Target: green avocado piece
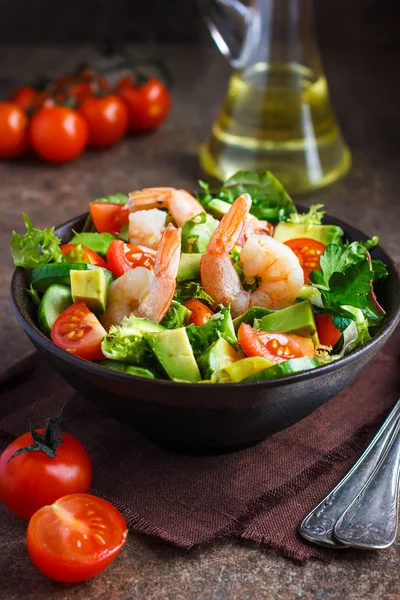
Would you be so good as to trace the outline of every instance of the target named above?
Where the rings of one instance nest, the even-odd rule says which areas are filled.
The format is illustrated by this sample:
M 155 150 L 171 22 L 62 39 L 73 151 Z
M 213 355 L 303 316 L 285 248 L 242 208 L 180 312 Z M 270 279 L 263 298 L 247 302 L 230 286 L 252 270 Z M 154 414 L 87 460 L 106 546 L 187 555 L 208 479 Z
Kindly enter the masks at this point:
M 305 300 L 297 303 L 287 308 L 275 311 L 268 315 L 262 317 L 259 324 L 262 331 L 270 332 L 293 333 L 301 336 L 312 337 L 316 332 L 316 327 L 312 307 L 309 301 Z
M 196 382 L 200 381 L 201 377 L 185 328 L 180 328 L 147 335 L 146 340 L 166 373 L 171 380 L 178 380 L 190 382 Z
M 213 373 L 211 377 L 211 383 L 230 383 L 239 382 L 260 371 L 262 371 L 272 366 L 274 363 L 263 357 L 255 356 L 257 357 L 250 357 L 244 358 L 220 370 Z
M 173 300 L 167 312 L 161 322 L 162 326 L 168 329 L 174 329 L 182 327 L 187 325 L 190 317 L 191 311 L 178 301 Z
M 56 320 L 73 302 L 71 294 L 71 289 L 67 286 L 60 284 L 53 284 L 47 288 L 42 298 L 38 308 L 38 322 L 40 330 L 47 336 L 50 337 L 51 329 Z
M 127 222 L 122 228 L 119 233 L 118 238 L 119 239 L 123 240 L 123 241 L 128 243 L 129 241 L 129 225 Z
M 241 357 L 224 338 L 220 338 L 215 342 L 202 354 L 198 357 L 197 362 L 203 378 L 208 380 L 214 372 L 225 368 L 237 361 L 240 360 Z
M 217 199 L 212 199 L 207 206 L 207 211 L 217 219 L 221 220 L 224 215 L 230 210 L 231 204 L 225 201 Z
M 234 329 L 237 331 L 243 322 L 252 326 L 254 325 L 255 319 L 259 319 L 272 313 L 275 311 L 261 307 L 254 306 L 241 315 L 237 317 L 233 320 Z
M 181 255 L 180 262 L 177 275 L 177 281 L 186 281 L 195 280 L 200 278 L 200 266 L 202 254 L 198 254 L 182 253 Z
M 342 229 L 335 225 L 314 225 L 289 223 L 281 221 L 275 228 L 273 237 L 282 243 L 292 239 L 299 238 L 308 238 L 316 240 L 326 245 L 333 243 L 340 244 L 344 233 Z
M 108 284 L 104 272 L 99 269 L 95 270 L 70 270 L 71 290 L 72 297 L 74 302 L 83 301 L 89 309 L 96 314 L 100 314 L 106 311 Z
M 108 285 L 115 279 L 114 275 L 107 269 L 86 263 L 80 263 L 62 262 L 60 263 L 53 263 L 42 265 L 33 269 L 31 272 L 31 283 L 33 288 L 39 291 L 45 291 L 50 285 L 58 283 L 59 284 L 70 285 L 70 270 L 96 270 L 98 269 L 104 272 Z
M 80 244 L 85 246 L 91 249 L 95 252 L 99 254 L 106 255 L 109 245 L 110 247 L 111 242 L 117 239 L 117 237 L 110 233 L 100 233 L 85 232 L 81 233 L 76 233 L 70 241 L 70 243 L 75 244 Z
M 219 223 L 219 221 L 215 219 L 209 214 L 203 212 L 189 220 L 185 223 L 182 229 L 182 252 L 189 253 L 204 253 L 213 234 Z
M 154 379 L 155 375 L 149 370 L 144 368 L 131 365 L 117 361 L 111 360 L 105 360 L 97 362 L 100 366 L 105 367 L 112 370 L 122 372 L 131 375 L 139 376 Z
M 278 378 L 290 375 L 318 367 L 320 364 L 318 360 L 313 358 L 296 358 L 273 365 L 266 369 L 251 375 L 244 380 L 248 381 L 265 380 Z

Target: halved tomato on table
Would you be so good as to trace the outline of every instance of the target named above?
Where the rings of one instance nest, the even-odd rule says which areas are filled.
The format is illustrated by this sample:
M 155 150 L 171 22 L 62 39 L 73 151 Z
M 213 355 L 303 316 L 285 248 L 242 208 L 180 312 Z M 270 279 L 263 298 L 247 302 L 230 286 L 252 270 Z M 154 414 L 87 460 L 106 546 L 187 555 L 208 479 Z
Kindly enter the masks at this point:
M 34 564 L 44 574 L 57 581 L 72 583 L 86 580 L 98 574 L 114 560 L 121 550 L 126 540 L 128 531 L 124 518 L 118 510 L 105 500 L 88 494 L 71 494 L 63 497 L 52 504 L 43 507 L 34 514 L 29 523 L 27 533 L 27 549 Z
M 276 332 L 271 333 L 253 329 L 249 324 L 241 323 L 238 333 L 239 343 L 247 357 L 260 356 L 277 363 L 295 358 L 308 357 L 314 357 L 315 351 L 312 339 L 296 335 Z
M 326 245 L 316 240 L 307 238 L 296 238 L 284 242 L 287 246 L 291 248 L 298 258 L 301 266 L 303 269 L 305 282 L 309 281 L 309 275 L 313 270 L 320 269 L 320 256 L 325 252 Z
M 101 349 L 101 342 L 107 333 L 97 318 L 87 307 L 84 302 L 76 302 L 69 307 L 57 318 L 52 327 L 51 332 L 51 339 L 57 346 L 72 354 L 88 360 L 101 360 L 105 358 Z
M 128 244 L 120 240 L 114 240 L 110 245 L 107 252 L 107 261 L 108 269 L 118 277 L 122 276 L 126 272 L 134 268 L 141 266 L 151 270 L 154 267 L 156 251 L 143 246 Z
M 98 232 L 103 233 L 107 232 L 115 235 L 119 234 L 123 226 L 128 223 L 129 217 L 129 211 L 123 208 L 123 205 L 113 203 L 101 202 L 90 202 L 90 214 L 93 222 Z
M 79 255 L 78 257 L 84 262 L 101 267 L 107 268 L 107 263 L 95 252 L 86 246 L 82 245 L 73 244 L 69 243 L 70 244 L 64 244 L 60 246 L 60 249 L 64 255 L 72 255 L 76 259 L 75 252 Z M 76 251 L 73 250 L 79 246 L 81 247 Z M 79 262 L 77 259 L 75 262 Z

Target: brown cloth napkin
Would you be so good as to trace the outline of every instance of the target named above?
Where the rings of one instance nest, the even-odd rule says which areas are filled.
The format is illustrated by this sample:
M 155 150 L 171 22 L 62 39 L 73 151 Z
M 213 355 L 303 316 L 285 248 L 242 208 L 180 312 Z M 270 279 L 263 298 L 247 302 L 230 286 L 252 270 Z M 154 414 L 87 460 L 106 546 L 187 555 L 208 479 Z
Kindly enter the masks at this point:
M 35 401 L 34 424 L 41 427 L 47 417 L 55 415 L 65 401 L 69 400 L 64 419 L 64 429 L 74 434 L 83 442 L 93 459 L 94 476 L 91 492 L 104 497 L 121 510 L 131 530 L 135 530 L 156 536 L 184 548 L 206 543 L 218 537 L 232 536 L 268 545 L 280 551 L 286 556 L 303 561 L 313 556 L 327 561 L 335 552 L 306 543 L 297 535 L 297 526 L 301 520 L 347 472 L 371 439 L 398 396 L 398 370 L 400 334 L 396 334 L 373 361 L 347 389 L 301 422 L 253 447 L 236 453 L 211 457 L 195 457 L 176 454 L 156 446 L 135 431 L 109 417 L 77 394 L 39 358 L 34 369 L 7 381 L 0 398 L 0 450 L 27 429 L 30 412 Z M 15 527 L 15 521 L 11 518 L 9 527 Z

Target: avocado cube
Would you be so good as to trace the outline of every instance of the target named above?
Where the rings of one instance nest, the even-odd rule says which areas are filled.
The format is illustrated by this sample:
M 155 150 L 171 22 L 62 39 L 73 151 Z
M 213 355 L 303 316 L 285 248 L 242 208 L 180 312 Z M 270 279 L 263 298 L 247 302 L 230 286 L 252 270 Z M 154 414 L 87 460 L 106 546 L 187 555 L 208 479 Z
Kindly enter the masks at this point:
M 313 311 L 309 301 L 302 301 L 287 308 L 275 311 L 272 313 L 263 317 L 260 322 L 260 329 L 269 332 L 294 333 L 306 337 L 311 337 L 316 333 L 316 328 Z
M 274 363 L 263 357 L 257 356 L 253 357 L 247 357 L 235 362 L 220 370 L 212 374 L 211 381 L 214 383 L 232 383 L 239 382 L 260 371 L 262 371 L 274 365 Z
M 340 244 L 344 233 L 340 227 L 335 225 L 318 225 L 302 224 L 288 223 L 281 221 L 275 228 L 273 237 L 282 243 L 292 239 L 299 238 L 305 238 L 317 240 L 326 245 L 333 243 Z
M 207 211 L 211 214 L 217 219 L 221 220 L 224 215 L 230 210 L 231 204 L 225 201 L 217 199 L 212 199 L 209 203 L 207 207 Z
M 212 373 L 228 366 L 241 359 L 241 357 L 224 338 L 220 338 L 209 347 L 204 353 L 199 356 L 197 360 L 203 379 L 208 379 L 211 377 Z
M 171 380 L 180 380 L 190 382 L 197 382 L 201 380 L 200 372 L 196 362 L 190 342 L 184 327 L 180 328 L 147 335 L 146 340 L 166 373 Z
M 202 254 L 198 253 L 199 254 L 182 253 L 181 255 L 180 262 L 177 275 L 177 281 L 186 281 L 195 280 L 200 278 L 200 266 Z
M 107 298 L 107 291 L 108 287 L 105 274 L 102 269 L 97 269 L 93 270 L 70 270 L 71 291 L 73 302 L 83 301 L 89 309 L 96 314 L 101 314 L 106 310 Z

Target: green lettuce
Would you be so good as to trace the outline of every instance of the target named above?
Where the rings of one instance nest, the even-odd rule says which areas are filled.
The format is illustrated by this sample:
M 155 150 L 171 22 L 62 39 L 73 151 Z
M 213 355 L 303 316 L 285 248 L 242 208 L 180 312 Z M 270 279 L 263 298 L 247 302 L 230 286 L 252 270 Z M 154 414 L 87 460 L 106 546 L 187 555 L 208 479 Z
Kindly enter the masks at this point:
M 128 200 L 128 196 L 124 194 L 120 193 L 116 193 L 95 199 L 93 202 L 100 203 L 108 203 L 121 204 L 121 205 L 125 204 Z
M 70 243 L 83 245 L 91 249 L 95 252 L 101 254 L 106 255 L 108 248 L 112 242 L 118 238 L 110 233 L 97 233 L 88 232 L 78 233 L 74 232 L 74 235 L 70 241 Z
M 312 205 L 307 213 L 302 213 L 294 212 L 288 217 L 287 222 L 294 224 L 313 225 L 321 225 L 325 212 L 323 209 L 323 204 L 316 204 Z
M 140 324 L 146 321 L 146 319 L 140 319 L 132 314 L 128 317 L 124 317 L 120 325 L 111 326 L 109 332 L 102 342 L 102 350 L 105 356 L 109 359 L 121 361 L 127 363 L 145 367 L 150 367 L 156 363 L 153 352 L 149 347 L 141 329 Z
M 214 303 L 213 299 L 206 293 L 200 283 L 196 281 L 190 281 L 186 282 L 177 282 L 174 299 L 181 303 L 181 304 L 188 300 L 193 299 L 197 299 L 203 302 L 209 306 L 212 306 Z
M 41 230 L 33 227 L 29 218 L 24 212 L 23 219 L 27 232 L 22 236 L 14 231 L 12 232 L 11 247 L 11 252 L 13 259 L 15 265 L 19 267 L 32 268 L 52 262 L 59 262 L 63 259 L 63 255 L 59 247 L 62 240 L 54 234 L 54 228 Z
M 175 329 L 183 327 L 187 325 L 188 323 L 191 311 L 176 300 L 173 300 L 167 312 L 162 320 L 160 324 L 167 329 Z
M 222 337 L 229 343 L 235 347 L 238 343 L 230 312 L 230 306 L 228 305 L 225 307 L 221 304 L 220 311 L 214 314 L 206 324 L 201 326 L 189 325 L 186 329 L 187 334 L 195 356 L 202 354 L 209 346 Z
M 202 193 L 198 194 L 198 199 L 203 206 L 207 209 L 208 205 L 212 199 L 216 198 L 232 204 L 237 197 L 245 192 L 249 193 L 252 198 L 252 206 L 250 212 L 259 219 L 266 220 L 272 223 L 276 223 L 282 220 L 286 220 L 291 214 L 297 212 L 293 202 L 279 181 L 268 171 L 264 173 L 259 173 L 251 171 L 239 171 L 231 177 L 219 188 L 215 194 L 210 192 L 209 185 L 204 182 L 200 181 L 199 184 L 202 189 Z

